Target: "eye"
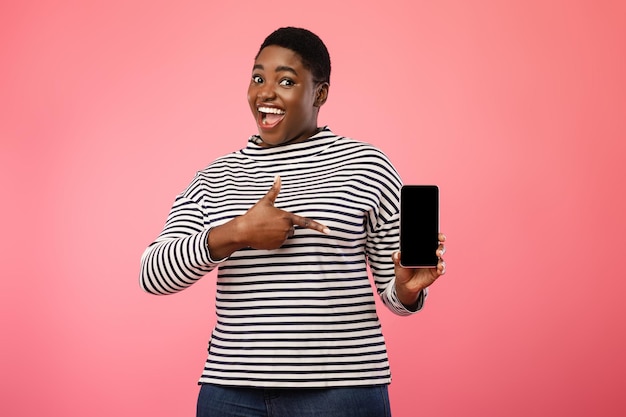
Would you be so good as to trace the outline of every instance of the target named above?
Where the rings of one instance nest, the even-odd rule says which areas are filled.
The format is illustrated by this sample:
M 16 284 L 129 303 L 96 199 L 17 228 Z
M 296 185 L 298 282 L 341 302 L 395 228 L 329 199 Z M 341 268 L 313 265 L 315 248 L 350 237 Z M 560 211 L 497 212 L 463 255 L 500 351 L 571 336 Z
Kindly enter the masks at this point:
M 263 79 L 260 75 L 256 75 L 256 74 L 252 76 L 252 82 L 256 84 L 260 84 L 263 83 Z
M 287 87 L 289 87 L 295 85 L 295 82 L 292 80 L 288 78 L 284 78 L 286 79 L 282 79 L 279 84 L 282 86 Z

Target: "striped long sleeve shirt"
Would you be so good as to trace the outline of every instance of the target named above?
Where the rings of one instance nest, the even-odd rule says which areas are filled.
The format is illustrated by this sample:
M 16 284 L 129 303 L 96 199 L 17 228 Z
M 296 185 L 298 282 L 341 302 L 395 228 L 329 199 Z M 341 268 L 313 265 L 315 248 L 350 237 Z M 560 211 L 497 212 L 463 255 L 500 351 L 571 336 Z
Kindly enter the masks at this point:
M 330 387 L 387 384 L 391 378 L 386 348 L 375 306 L 375 292 L 390 310 L 399 315 L 413 314 L 399 302 L 395 290 L 392 254 L 399 246 L 399 192 L 402 181 L 386 156 L 372 145 L 336 135 L 326 128 L 304 142 L 269 148 L 259 146 L 253 135 L 245 148 L 219 158 L 197 174 L 188 187 L 176 198 L 163 230 L 142 256 L 140 284 L 145 291 L 154 294 L 171 294 L 185 289 L 214 269 L 218 268 L 215 307 L 217 318 L 209 343 L 208 356 L 199 382 L 250 387 Z M 278 208 L 319 221 L 331 229 L 330 235 L 296 227 L 295 233 L 277 250 L 241 249 L 225 259 L 211 259 L 206 238 L 212 228 L 243 214 L 270 190 L 276 175 L 280 175 L 283 184 L 275 203 Z M 418 311 L 427 295 L 426 290 L 419 296 Z M 373 278 L 374 292 L 368 274 L 368 264 Z

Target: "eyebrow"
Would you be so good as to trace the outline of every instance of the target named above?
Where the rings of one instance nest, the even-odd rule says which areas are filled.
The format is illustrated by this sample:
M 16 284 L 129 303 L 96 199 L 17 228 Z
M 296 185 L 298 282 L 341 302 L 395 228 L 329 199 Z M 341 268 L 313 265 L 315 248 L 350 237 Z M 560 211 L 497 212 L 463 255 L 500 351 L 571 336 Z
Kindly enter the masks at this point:
M 287 66 L 277 66 L 275 70 L 275 72 L 284 72 L 282 71 L 290 72 L 297 76 L 298 74 L 294 68 Z M 257 69 L 264 70 L 264 69 L 263 65 L 259 64 L 255 64 L 252 69 Z

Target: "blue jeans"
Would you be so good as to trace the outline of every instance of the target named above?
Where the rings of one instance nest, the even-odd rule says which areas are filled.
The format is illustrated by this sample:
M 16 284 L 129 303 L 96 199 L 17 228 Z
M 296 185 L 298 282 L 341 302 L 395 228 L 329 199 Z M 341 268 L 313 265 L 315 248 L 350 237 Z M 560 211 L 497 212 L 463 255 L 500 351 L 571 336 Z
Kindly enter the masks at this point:
M 209 384 L 202 384 L 200 390 L 197 406 L 197 417 L 391 417 L 387 385 L 359 387 L 320 389 L 263 389 L 220 386 Z

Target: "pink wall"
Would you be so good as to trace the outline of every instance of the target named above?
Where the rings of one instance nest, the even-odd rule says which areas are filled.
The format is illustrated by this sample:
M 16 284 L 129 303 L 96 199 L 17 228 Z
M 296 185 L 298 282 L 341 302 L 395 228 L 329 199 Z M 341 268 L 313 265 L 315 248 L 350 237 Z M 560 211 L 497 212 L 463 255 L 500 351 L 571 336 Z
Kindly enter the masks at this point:
M 434 286 L 426 309 L 416 317 L 403 320 L 380 309 L 394 374 L 391 392 L 395 417 L 432 416 L 620 416 L 625 414 L 626 354 L 623 254 L 625 250 L 626 64 L 626 3 L 618 1 L 464 0 L 366 2 L 321 0 L 312 3 L 188 2 L 110 0 L 14 2 L 0 6 L 0 182 L 2 199 L 0 322 L 2 326 L 0 397 L 0 416 L 192 416 L 212 318 L 212 275 L 181 294 L 160 298 L 141 293 L 137 280 L 141 252 L 160 230 L 172 200 L 199 169 L 218 156 L 242 146 L 255 128 L 245 99 L 252 58 L 264 36 L 280 25 L 308 26 L 327 42 L 334 64 L 330 98 L 320 118 L 337 132 L 376 144 L 388 153 L 408 183 L 438 183 L 442 191 L 442 229 L 448 236 L 448 275 Z

